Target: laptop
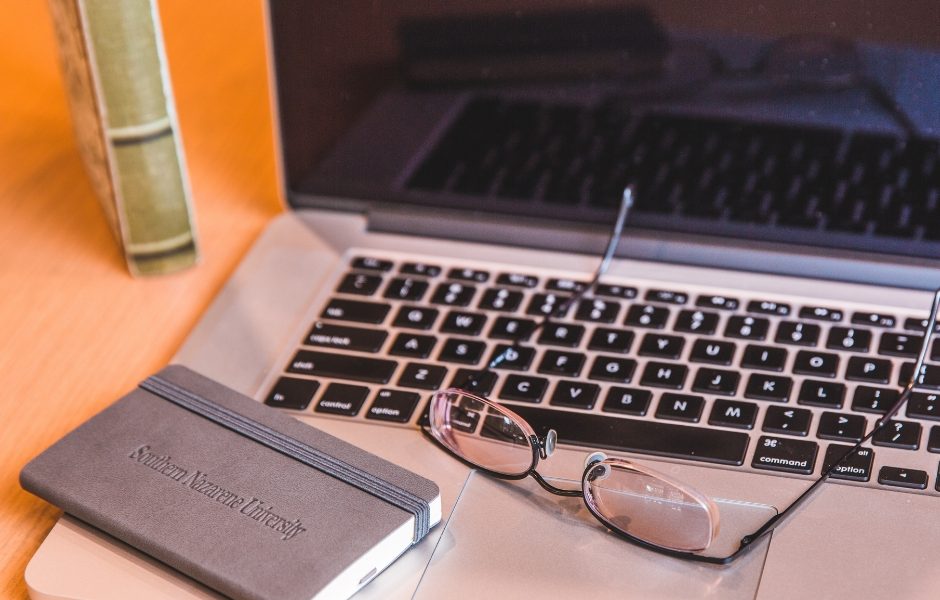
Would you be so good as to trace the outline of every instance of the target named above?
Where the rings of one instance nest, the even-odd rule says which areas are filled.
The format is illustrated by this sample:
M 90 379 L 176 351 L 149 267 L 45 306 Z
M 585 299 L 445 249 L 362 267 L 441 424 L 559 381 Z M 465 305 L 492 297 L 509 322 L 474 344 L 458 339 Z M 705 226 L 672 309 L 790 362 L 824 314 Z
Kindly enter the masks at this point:
M 548 495 L 530 478 L 508 482 L 463 464 L 419 432 L 432 393 L 473 377 L 479 392 L 524 416 L 536 432 L 557 431 L 559 448 L 538 469 L 554 486 L 577 489 L 588 453 L 600 451 L 663 473 L 711 497 L 721 517 L 712 552 L 720 555 L 799 496 L 839 452 L 864 436 L 911 376 L 940 272 L 940 32 L 933 3 L 845 2 L 591 3 L 270 0 L 266 13 L 281 179 L 290 210 L 270 223 L 173 360 L 434 480 L 442 488 L 443 523 L 359 592 L 361 598 L 524 597 L 571 594 L 623 598 L 935 597 L 940 585 L 940 347 L 933 345 L 915 393 L 891 426 L 830 478 L 790 519 L 730 566 L 704 565 L 662 556 L 611 535 L 577 499 Z M 56 525 L 29 564 L 25 577 L 33 598 L 214 598 L 212 592 L 66 515 Z M 597 287 L 527 340 L 527 360 L 487 370 L 488 360 L 592 278 L 626 187 L 636 199 L 614 259 Z

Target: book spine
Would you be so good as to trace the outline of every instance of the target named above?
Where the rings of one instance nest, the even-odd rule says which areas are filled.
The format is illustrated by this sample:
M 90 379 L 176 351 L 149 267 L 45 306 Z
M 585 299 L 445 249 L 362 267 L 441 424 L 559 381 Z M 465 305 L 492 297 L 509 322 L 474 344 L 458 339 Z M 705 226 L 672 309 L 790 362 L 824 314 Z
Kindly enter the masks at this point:
M 81 152 L 112 227 L 121 242 L 130 271 L 136 275 L 168 273 L 193 265 L 198 257 L 189 190 L 159 24 L 155 0 L 50 0 Z

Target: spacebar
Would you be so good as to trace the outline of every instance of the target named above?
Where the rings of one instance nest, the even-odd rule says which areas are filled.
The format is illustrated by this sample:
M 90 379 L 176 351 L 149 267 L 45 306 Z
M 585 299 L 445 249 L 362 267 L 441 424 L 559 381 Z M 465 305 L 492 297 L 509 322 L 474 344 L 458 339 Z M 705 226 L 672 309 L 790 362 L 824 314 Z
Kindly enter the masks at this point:
M 511 408 L 530 423 L 537 434 L 544 436 L 550 428 L 555 430 L 561 443 L 707 462 L 735 465 L 743 464 L 749 438 L 748 434 L 657 422 L 544 409 L 513 405 Z

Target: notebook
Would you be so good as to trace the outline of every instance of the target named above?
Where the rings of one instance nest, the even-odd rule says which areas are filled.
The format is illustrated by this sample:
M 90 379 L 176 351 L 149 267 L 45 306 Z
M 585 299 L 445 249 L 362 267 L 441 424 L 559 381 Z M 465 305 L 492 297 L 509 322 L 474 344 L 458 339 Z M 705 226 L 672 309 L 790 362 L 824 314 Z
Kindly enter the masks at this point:
M 711 497 L 721 515 L 713 551 L 720 555 L 799 496 L 837 454 L 867 432 L 911 375 L 934 288 L 940 285 L 938 158 L 940 35 L 927 5 L 722 2 L 705 10 L 692 3 L 621 4 L 428 2 L 331 3 L 271 0 L 267 13 L 283 189 L 291 210 L 272 222 L 180 349 L 174 360 L 439 483 L 443 524 L 360 592 L 360 597 L 520 597 L 564 593 L 649 598 L 932 597 L 940 578 L 932 559 L 938 552 L 939 353 L 932 349 L 915 393 L 891 426 L 746 557 L 728 566 L 701 566 L 653 553 L 612 536 L 577 499 L 548 496 L 533 479 L 503 482 L 452 458 L 421 435 L 422 418 L 433 391 L 475 378 L 480 392 L 524 417 L 536 433 L 556 430 L 559 447 L 538 471 L 559 488 L 577 489 L 587 455 L 598 450 L 654 469 Z M 35 597 L 120 597 L 131 583 L 138 597 L 200 597 L 201 590 L 97 533 L 67 520 L 57 525 L 27 568 L 26 581 Z M 592 278 L 626 185 L 637 200 L 610 268 L 590 296 L 534 335 L 514 364 L 485 370 L 493 355 Z

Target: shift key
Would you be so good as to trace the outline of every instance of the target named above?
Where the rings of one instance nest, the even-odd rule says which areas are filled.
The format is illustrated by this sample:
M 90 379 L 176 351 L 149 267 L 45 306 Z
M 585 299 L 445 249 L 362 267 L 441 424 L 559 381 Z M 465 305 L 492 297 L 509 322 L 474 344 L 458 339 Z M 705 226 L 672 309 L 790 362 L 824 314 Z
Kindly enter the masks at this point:
M 390 379 L 397 366 L 396 361 L 376 359 L 366 357 L 301 350 L 295 356 L 291 361 L 287 371 L 293 373 L 374 383 L 387 383 Z

